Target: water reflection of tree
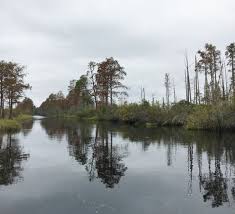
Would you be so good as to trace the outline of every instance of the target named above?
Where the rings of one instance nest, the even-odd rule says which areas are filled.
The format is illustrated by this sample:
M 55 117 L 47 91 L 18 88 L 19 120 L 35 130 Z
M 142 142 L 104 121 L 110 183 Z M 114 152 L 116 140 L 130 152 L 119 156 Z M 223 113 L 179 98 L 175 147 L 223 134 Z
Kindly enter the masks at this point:
M 205 173 L 200 172 L 199 177 L 199 181 L 204 190 L 203 197 L 204 201 L 211 201 L 212 207 L 218 207 L 222 205 L 226 202 L 229 202 L 228 191 L 228 180 L 229 180 L 226 175 L 222 172 L 221 164 L 223 159 L 224 151 L 222 144 L 221 145 L 222 140 L 220 134 L 217 138 L 218 142 L 214 145 L 213 150 L 209 146 L 209 151 L 207 156 L 208 162 L 208 169 Z M 230 163 L 225 163 L 228 164 Z
M 52 139 L 56 138 L 59 142 L 60 141 L 64 138 L 68 140 L 68 146 L 69 154 L 74 157 L 77 161 L 83 165 L 87 163 L 88 156 L 88 152 L 90 145 L 92 141 L 92 131 L 93 125 L 90 124 L 85 122 L 79 123 L 77 120 L 73 119 L 43 119 L 45 120 L 41 120 L 41 125 L 45 130 L 48 136 Z
M 92 139 L 92 135 L 91 130 L 92 132 L 91 126 L 87 124 L 84 124 L 80 126 L 72 129 L 68 129 L 67 132 L 67 136 L 69 148 L 69 154 L 74 157 L 77 161 L 83 165 L 87 164 L 88 157 L 88 153 Z
M 28 159 L 29 155 L 24 153 L 17 140 L 12 133 L 8 133 L 8 134 L 0 136 L 0 185 L 7 185 L 12 184 L 18 181 L 21 177 L 21 173 L 23 169 L 22 165 L 22 161 Z
M 27 136 L 31 131 L 33 127 L 34 121 L 35 120 L 29 120 L 22 123 L 22 132 L 24 136 Z
M 163 145 L 166 149 L 166 158 L 168 166 L 172 165 L 174 160 L 172 156 L 174 155 L 173 149 L 180 145 L 187 149 L 187 156 L 189 180 L 188 185 L 188 193 L 192 195 L 193 179 L 194 175 L 197 175 L 199 184 L 199 189 L 205 202 L 210 202 L 213 207 L 217 207 L 231 202 L 230 195 L 235 202 L 235 181 L 231 182 L 235 171 L 235 135 L 231 133 L 224 133 L 224 134 L 205 132 L 192 132 L 181 129 L 159 128 L 158 129 L 134 128 L 129 129 L 126 126 L 116 127 L 116 128 L 122 137 L 134 142 L 139 142 L 146 145 L 142 146 L 145 150 L 152 144 Z M 126 131 L 127 128 L 130 131 Z
M 217 207 L 223 205 L 224 202 L 228 202 L 229 201 L 228 196 L 228 191 L 227 180 L 224 176 L 220 168 L 220 163 L 216 162 L 218 163 L 215 163 L 215 170 L 213 173 L 209 167 L 209 174 L 205 173 L 200 180 L 200 182 L 204 189 L 204 193 L 203 197 L 205 202 L 211 200 L 212 202 L 212 207 Z
M 235 200 L 235 179 L 233 179 L 234 186 L 231 191 L 233 198 L 234 202 Z
M 123 162 L 122 160 L 125 156 L 125 152 L 121 151 L 126 148 L 124 146 L 124 148 L 119 145 L 114 145 L 113 142 L 113 133 L 112 131 L 108 132 L 107 127 L 101 126 L 97 126 L 95 141 L 92 157 L 92 161 L 90 163 L 94 164 L 93 165 L 93 166 L 90 164 L 87 171 L 90 173 L 90 179 L 94 178 L 94 172 L 88 169 L 94 169 L 94 165 L 97 172 L 97 177 L 101 179 L 102 183 L 104 183 L 108 188 L 112 188 L 117 184 L 120 182 L 121 177 L 125 175 L 125 170 L 126 172 L 127 168 Z
M 89 180 L 92 181 L 95 179 L 100 179 L 102 183 L 104 183 L 107 188 L 112 188 L 120 182 L 121 177 L 123 177 L 127 168 L 124 163 L 123 159 L 126 153 L 126 148 L 120 145 L 114 144 L 113 137 L 116 134 L 105 124 L 100 124 L 94 125 L 84 122 L 80 123 L 76 121 L 68 120 L 53 120 L 44 120 L 40 123 L 46 130 L 47 134 L 52 138 L 57 138 L 55 139 L 60 140 L 64 137 L 66 137 L 68 144 L 69 154 L 75 158 L 81 165 L 84 165 L 89 177 Z
M 125 147 L 113 142 L 116 135 L 131 142 L 138 143 L 142 146 L 143 151 L 148 150 L 151 145 L 166 148 L 166 165 L 174 165 L 174 157 L 178 147 L 187 149 L 187 158 L 186 156 L 188 175 L 188 192 L 193 195 L 193 182 L 197 182 L 204 201 L 211 203 L 212 207 L 216 207 L 221 206 L 235 199 L 235 180 L 231 180 L 235 175 L 235 135 L 230 133 L 219 134 L 207 132 L 192 132 L 181 129 L 160 128 L 156 129 L 139 128 L 122 125 L 109 124 L 101 123 L 97 125 L 89 125 L 76 123 L 56 122 L 54 128 L 50 123 L 47 131 L 51 136 L 62 136 L 66 135 L 69 143 L 69 151 L 72 156 L 85 167 L 91 181 L 95 179 L 100 179 L 106 186 L 111 188 L 115 186 L 125 174 L 127 169 L 123 161 L 127 151 Z
M 76 126 L 76 123 L 72 120 L 68 122 L 67 120 L 57 119 L 44 119 L 42 120 L 41 121 L 41 125 L 45 130 L 48 136 L 52 139 L 58 139 L 56 140 L 61 141 L 64 136 L 65 136 L 67 131 L 70 127 L 73 128 L 74 126 L 73 127 L 74 123 Z

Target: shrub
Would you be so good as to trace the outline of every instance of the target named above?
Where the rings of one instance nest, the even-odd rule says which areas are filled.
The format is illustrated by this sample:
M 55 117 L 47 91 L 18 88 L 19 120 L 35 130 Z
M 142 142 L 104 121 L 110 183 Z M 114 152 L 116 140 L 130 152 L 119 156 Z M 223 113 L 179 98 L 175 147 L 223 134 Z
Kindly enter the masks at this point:
M 235 114 L 231 107 L 226 103 L 221 102 L 215 105 L 203 105 L 195 106 L 191 114 L 188 116 L 186 124 L 186 128 L 191 129 L 211 129 L 215 130 L 230 129 L 234 129 L 235 127 Z

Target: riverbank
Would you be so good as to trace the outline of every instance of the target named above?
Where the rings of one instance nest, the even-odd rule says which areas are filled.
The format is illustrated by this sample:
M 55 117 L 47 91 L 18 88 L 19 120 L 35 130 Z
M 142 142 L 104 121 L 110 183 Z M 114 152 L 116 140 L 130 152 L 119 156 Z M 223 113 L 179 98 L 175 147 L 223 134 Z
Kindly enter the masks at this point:
M 181 101 L 168 107 L 156 104 L 152 105 L 147 102 L 144 102 L 140 104 L 134 103 L 120 106 L 104 107 L 97 109 L 99 110 L 91 109 L 87 108 L 76 112 L 60 112 L 56 114 L 49 114 L 44 116 L 50 117 L 65 118 L 76 118 L 81 120 L 98 121 L 113 121 L 126 123 L 138 126 L 138 125 L 145 126 L 150 128 L 155 127 L 161 127 L 168 126 L 173 127 L 180 126 L 192 130 L 235 130 L 235 105 L 227 102 L 221 102 L 214 105 L 198 105 L 186 103 L 185 101 Z
M 33 117 L 30 115 L 20 115 L 16 117 L 10 120 L 11 119 L 0 119 L 0 130 L 3 131 L 17 131 L 21 129 L 21 127 L 22 123 L 23 123 L 29 120 L 32 120 Z
M 158 127 L 166 127 L 164 126 L 173 127 L 180 126 L 190 130 L 235 130 L 235 110 L 234 105 L 230 104 L 226 102 L 222 102 L 215 105 L 201 105 L 189 104 L 184 102 L 180 102 L 170 107 L 163 107 L 156 105 L 149 105 L 148 103 L 138 104 L 133 104 L 125 105 L 117 107 L 100 110 L 94 113 L 90 116 L 86 117 L 85 114 L 80 114 L 80 118 L 86 118 L 90 120 L 117 121 L 137 125 L 143 125 L 149 128 Z

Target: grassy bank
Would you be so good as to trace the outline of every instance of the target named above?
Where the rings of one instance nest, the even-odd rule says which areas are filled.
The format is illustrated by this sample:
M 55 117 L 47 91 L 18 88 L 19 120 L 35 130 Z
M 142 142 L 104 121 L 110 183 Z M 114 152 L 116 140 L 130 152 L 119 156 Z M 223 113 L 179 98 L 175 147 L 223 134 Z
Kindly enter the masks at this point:
M 17 131 L 21 129 L 21 124 L 24 122 L 32 119 L 32 116 L 30 115 L 20 115 L 16 117 L 10 120 L 11 119 L 0 119 L 0 130 L 3 131 Z
M 0 122 L 0 130 L 3 131 L 15 131 L 20 130 L 21 126 L 19 122 L 17 120 L 13 119 L 14 120 L 5 119 L 1 119 Z

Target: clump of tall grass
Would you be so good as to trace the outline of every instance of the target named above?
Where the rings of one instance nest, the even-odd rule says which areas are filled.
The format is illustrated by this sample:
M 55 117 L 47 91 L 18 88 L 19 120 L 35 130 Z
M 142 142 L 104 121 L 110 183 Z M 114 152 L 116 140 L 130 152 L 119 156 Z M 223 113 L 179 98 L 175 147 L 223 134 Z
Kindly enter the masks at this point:
M 21 126 L 19 122 L 15 120 L 3 119 L 1 119 L 0 122 L 0 130 L 3 131 L 15 131 L 20 130 Z
M 12 119 L 0 119 L 0 130 L 3 131 L 17 131 L 21 129 L 21 124 L 27 121 L 32 120 L 32 116 L 30 115 L 21 114 L 16 117 Z

